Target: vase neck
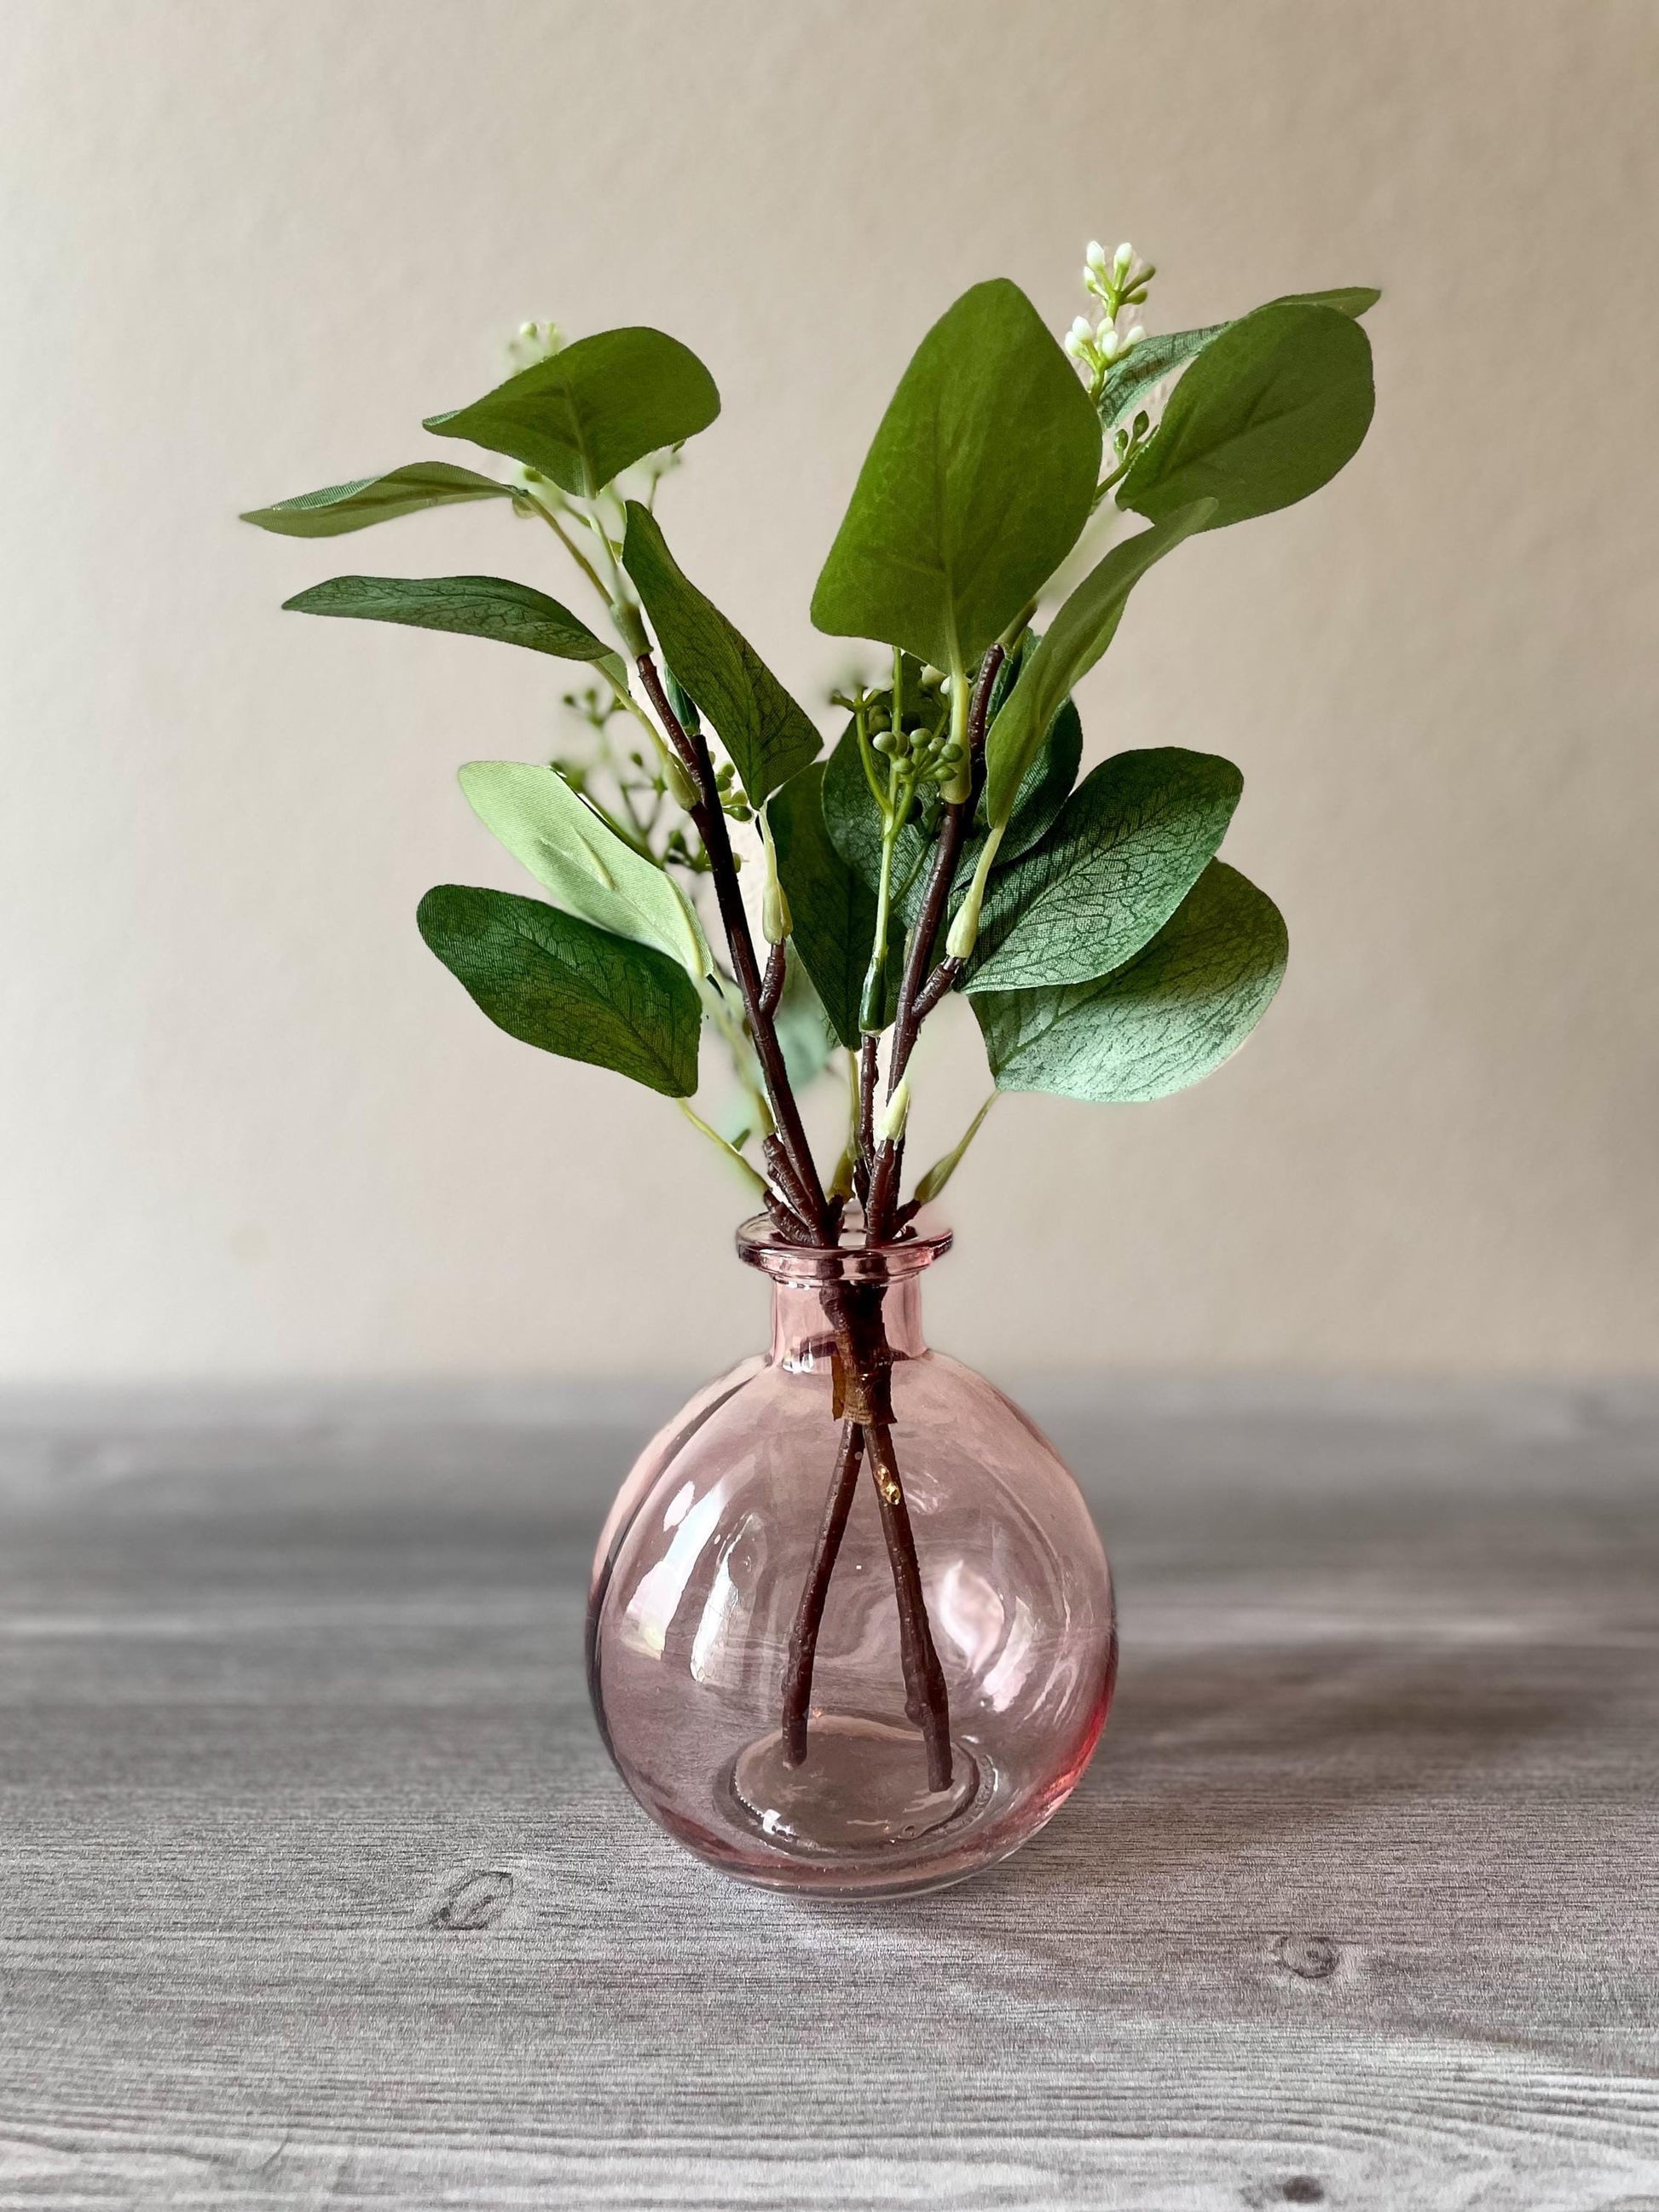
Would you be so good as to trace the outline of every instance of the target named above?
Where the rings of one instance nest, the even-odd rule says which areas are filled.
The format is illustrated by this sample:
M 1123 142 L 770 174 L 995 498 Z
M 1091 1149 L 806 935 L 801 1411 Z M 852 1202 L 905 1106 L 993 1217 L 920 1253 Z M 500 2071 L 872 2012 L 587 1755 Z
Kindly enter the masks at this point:
M 847 1300 L 854 1300 L 864 1308 L 859 1320 L 866 1328 L 878 1313 L 887 1344 L 895 1358 L 920 1358 L 927 1349 L 922 1328 L 920 1280 L 912 1276 L 884 1285 L 834 1285 L 774 1279 L 772 1289 L 772 1338 L 769 1363 L 793 1372 L 828 1371 L 831 1367 L 837 1336 L 847 1329 Z

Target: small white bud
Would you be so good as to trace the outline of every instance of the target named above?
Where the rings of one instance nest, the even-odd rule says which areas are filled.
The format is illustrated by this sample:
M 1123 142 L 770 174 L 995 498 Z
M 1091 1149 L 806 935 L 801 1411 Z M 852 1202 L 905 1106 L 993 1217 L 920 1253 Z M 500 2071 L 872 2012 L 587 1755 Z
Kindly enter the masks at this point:
M 1099 352 L 1108 362 L 1112 362 L 1121 351 L 1122 343 L 1111 324 L 1103 322 L 1097 334 L 1097 342 Z
M 1081 343 L 1091 343 L 1094 335 L 1092 327 L 1087 318 L 1079 315 L 1071 325 L 1070 337 Z
M 1085 341 L 1080 339 L 1075 331 L 1070 331 L 1062 342 L 1063 349 L 1068 356 L 1075 361 L 1080 361 L 1085 358 L 1086 350 Z
M 1146 335 L 1144 326 L 1137 323 L 1131 326 L 1123 341 L 1125 349 L 1139 344 L 1144 342 Z
M 1085 263 L 1088 267 L 1094 269 L 1104 268 L 1106 261 L 1105 249 L 1098 240 L 1091 240 L 1087 246 L 1085 253 Z
M 1131 243 L 1125 241 L 1117 247 L 1114 260 L 1115 269 L 1121 273 L 1127 270 L 1135 259 L 1135 252 Z

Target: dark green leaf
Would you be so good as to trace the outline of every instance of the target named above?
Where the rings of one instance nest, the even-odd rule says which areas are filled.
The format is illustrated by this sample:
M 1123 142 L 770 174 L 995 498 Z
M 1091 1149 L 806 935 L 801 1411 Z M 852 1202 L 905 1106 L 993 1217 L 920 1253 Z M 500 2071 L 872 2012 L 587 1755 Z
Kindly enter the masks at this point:
M 980 924 L 975 966 L 963 988 L 973 994 L 1088 982 L 1124 964 L 1162 928 L 1200 877 L 1222 841 L 1243 786 L 1238 769 L 1220 757 L 1171 747 L 1126 751 L 1096 768 L 1070 797 L 1048 836 L 1014 866 L 992 878 Z
M 240 519 L 276 533 L 318 539 L 348 532 L 422 509 L 484 499 L 514 496 L 514 488 L 467 469 L 441 462 L 417 462 L 379 476 L 321 489 L 243 514 Z
M 493 1022 L 514 1036 L 551 1053 L 612 1069 L 666 1096 L 688 1097 L 696 1088 L 701 1008 L 696 990 L 681 966 L 651 947 L 623 939 L 538 901 L 484 889 L 444 885 L 428 891 L 416 915 L 422 938 Z
M 1083 732 L 1078 711 L 1070 698 L 1063 701 L 1020 784 L 998 854 L 998 868 L 1006 867 L 1045 837 L 1055 823 L 1076 781 L 1081 757 Z M 975 871 L 988 818 L 982 793 L 974 833 L 965 843 L 956 887 L 963 889 Z
M 1326 483 L 1357 451 L 1372 416 L 1374 398 L 1369 343 L 1356 320 L 1330 307 L 1287 303 L 1263 307 L 1231 325 L 1194 360 L 1175 390 L 1158 426 L 1118 490 L 1118 503 L 1159 522 L 1206 496 L 1217 501 L 1207 527 L 1219 527 L 1294 503 Z
M 1364 316 L 1382 298 L 1380 289 L 1370 287 L 1346 287 L 1321 291 L 1280 295 L 1268 305 L 1302 305 L 1327 307 L 1356 319 Z
M 723 741 L 750 801 L 756 805 L 817 755 L 822 741 L 813 723 L 732 624 L 680 571 L 654 520 L 641 504 L 629 501 L 623 561 L 644 604 L 668 665 Z
M 1157 386 L 1235 325 L 1233 320 L 1208 326 L 1153 337 L 1143 342 L 1108 373 L 1097 403 L 1103 424 L 1109 430 L 1123 419 Z M 1374 288 L 1357 287 L 1281 297 L 1267 305 L 1323 305 L 1355 318 L 1362 316 L 1382 295 Z
M 796 775 L 771 797 L 766 817 L 776 846 L 780 876 L 791 910 L 793 941 L 840 1042 L 852 1050 L 860 1046 L 859 1001 L 874 935 L 877 902 L 873 890 L 837 851 L 827 831 L 823 801 L 827 767 L 817 762 Z
M 426 579 L 347 575 L 333 578 L 305 590 L 283 604 L 287 611 L 389 623 L 508 642 L 562 659 L 612 665 L 613 672 L 626 678 L 617 653 L 561 604 L 538 591 L 507 580 L 483 576 L 456 576 Z
M 1288 944 L 1283 920 L 1269 899 L 1225 864 L 1212 860 L 1189 896 L 1157 937 L 1129 964 L 1099 980 L 1064 988 L 987 994 L 972 1000 L 999 1089 L 1046 1091 L 1100 1103 L 1153 1100 L 1197 1082 L 1237 1049 L 1267 1009 L 1285 970 Z
M 471 405 L 428 418 L 424 427 L 440 435 L 461 438 L 520 460 L 549 477 L 567 493 L 592 498 L 624 469 L 654 450 L 678 444 L 708 426 L 720 412 L 719 392 L 707 369 L 690 349 L 666 334 L 643 326 L 595 333 L 518 374 Z
M 814 593 L 811 617 L 820 630 L 897 644 L 938 667 L 969 669 L 1058 567 L 1088 519 L 1100 462 L 1099 419 L 1065 356 L 1018 287 L 999 279 L 969 289 L 932 329 L 914 356 L 881 422 Z
M 1110 550 L 1065 602 L 1024 667 L 1010 696 L 992 725 L 987 741 L 986 811 L 991 825 L 1008 819 L 1033 757 L 1065 699 L 1109 647 L 1133 587 L 1155 562 L 1194 531 L 1207 526 L 1212 502 L 1201 499 Z

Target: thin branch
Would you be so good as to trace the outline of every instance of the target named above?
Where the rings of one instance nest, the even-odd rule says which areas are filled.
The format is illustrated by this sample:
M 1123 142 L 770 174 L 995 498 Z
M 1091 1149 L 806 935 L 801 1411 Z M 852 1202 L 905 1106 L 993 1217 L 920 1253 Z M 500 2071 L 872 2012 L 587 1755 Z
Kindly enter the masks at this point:
M 789 1644 L 784 1680 L 781 1734 L 786 1763 L 793 1767 L 804 1763 L 807 1752 L 807 1729 L 816 1653 L 830 1579 L 839 1554 L 859 1478 L 864 1443 L 863 1431 L 850 1421 L 843 1425 L 841 1444 L 807 1581 L 802 1592 Z
M 763 1012 L 769 1019 L 775 1016 L 782 996 L 787 969 L 787 945 L 781 941 L 771 947 L 761 988 L 760 1002 Z
M 925 985 L 928 981 L 933 948 L 976 805 L 986 720 L 991 691 L 1004 657 L 1002 647 L 994 644 L 981 664 L 969 711 L 969 739 L 974 769 L 968 798 L 945 810 L 932 865 L 908 951 L 900 990 L 887 1078 L 887 1093 L 890 1097 L 905 1073 L 921 1023 L 935 1000 L 918 1006 Z M 878 1147 L 866 1212 L 866 1238 L 871 1244 L 883 1242 L 891 1232 L 902 1153 L 902 1139 L 887 1139 Z
M 707 739 L 700 726 L 688 733 L 672 710 L 653 658 L 648 652 L 638 656 L 636 665 L 654 711 L 693 776 L 701 798 L 691 811 L 708 858 L 732 966 L 780 1135 L 805 1193 L 811 1200 L 811 1211 L 823 1243 L 831 1243 L 828 1209 L 772 1018 L 763 1004 L 763 987 L 726 819 L 720 803 Z

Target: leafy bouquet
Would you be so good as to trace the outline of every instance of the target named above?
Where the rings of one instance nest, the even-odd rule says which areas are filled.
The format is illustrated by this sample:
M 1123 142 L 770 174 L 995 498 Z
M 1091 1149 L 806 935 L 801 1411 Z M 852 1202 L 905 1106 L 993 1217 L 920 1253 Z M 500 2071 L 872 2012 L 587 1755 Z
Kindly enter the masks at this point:
M 1230 322 L 1151 337 L 1137 318 L 1155 272 L 1126 243 L 1111 257 L 1091 243 L 1083 276 L 1092 308 L 1058 342 L 1017 285 L 994 279 L 965 292 L 922 338 L 878 427 L 811 603 L 818 629 L 890 648 L 881 672 L 834 695 L 845 726 L 826 761 L 814 721 L 677 562 L 654 514 L 659 483 L 720 404 L 712 377 L 687 347 L 653 328 L 619 328 L 565 343 L 551 325 L 522 329 L 523 367 L 483 398 L 424 425 L 517 463 L 508 481 L 430 459 L 257 509 L 244 519 L 286 535 L 330 538 L 426 507 L 493 499 L 547 526 L 595 600 L 608 635 L 540 590 L 493 576 L 335 576 L 286 602 L 291 609 L 483 636 L 585 665 L 592 679 L 566 699 L 592 732 L 584 750 L 544 763 L 477 762 L 460 771 L 468 802 L 549 897 L 446 884 L 426 894 L 416 917 L 426 942 L 497 1025 L 542 1049 L 605 1066 L 675 1099 L 751 1184 L 784 1244 L 890 1243 L 954 1172 L 992 1102 L 904 1195 L 905 1134 L 917 1033 L 948 994 L 967 994 L 996 1086 L 1104 1102 L 1148 1101 L 1198 1081 L 1238 1047 L 1267 1008 L 1285 967 L 1286 931 L 1272 901 L 1216 855 L 1243 785 L 1220 757 L 1166 745 L 1119 753 L 1082 777 L 1074 687 L 1109 647 L 1136 582 L 1186 538 L 1290 505 L 1326 483 L 1360 446 L 1374 409 L 1370 349 L 1358 319 L 1379 295 L 1360 288 L 1281 298 Z M 914 1698 L 935 1785 L 950 1770 L 945 1691 L 928 1631 L 891 1433 L 881 1313 L 847 1294 L 833 1305 L 842 1483 L 867 1453 L 883 1501 Z M 809 1147 L 799 1095 L 840 1053 L 848 1088 L 846 1143 L 826 1178 Z M 834 1548 L 827 1534 L 798 1622 L 785 1698 L 785 1741 L 804 1758 L 813 1635 Z M 706 1024 L 729 1049 L 742 1103 L 720 1128 L 691 1107 Z M 1041 630 L 1039 609 L 1080 568 Z M 1146 526 L 1102 543 L 1127 514 Z

